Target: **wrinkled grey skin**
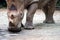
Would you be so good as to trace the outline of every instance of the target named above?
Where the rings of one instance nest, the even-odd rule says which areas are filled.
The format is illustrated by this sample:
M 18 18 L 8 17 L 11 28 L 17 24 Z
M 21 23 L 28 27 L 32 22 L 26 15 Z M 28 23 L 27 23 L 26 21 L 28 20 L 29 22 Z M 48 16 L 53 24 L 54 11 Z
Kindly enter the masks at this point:
M 28 13 L 27 11 L 26 22 L 24 28 L 27 29 L 34 29 L 32 21 L 33 21 L 33 18 L 35 13 L 38 8 L 38 3 L 40 7 L 43 11 L 44 11 L 46 16 L 46 20 L 43 22 L 48 23 L 54 23 L 53 16 L 53 12 L 54 14 L 56 4 L 56 0 L 6 0 L 7 4 L 8 14 L 7 12 L 9 21 L 9 26 L 8 30 L 12 32 L 17 32 L 21 31 L 21 27 L 23 27 L 22 21 L 24 14 L 24 9 L 27 9 Z

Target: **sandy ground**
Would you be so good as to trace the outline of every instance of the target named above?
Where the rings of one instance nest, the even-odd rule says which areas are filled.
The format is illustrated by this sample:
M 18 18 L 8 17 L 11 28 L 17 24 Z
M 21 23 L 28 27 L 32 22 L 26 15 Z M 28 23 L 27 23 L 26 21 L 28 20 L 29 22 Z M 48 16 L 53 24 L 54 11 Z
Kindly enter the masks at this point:
M 56 10 L 53 17 L 54 17 L 55 23 L 56 24 L 44 24 L 43 21 L 45 20 L 45 16 L 43 11 L 41 10 L 37 10 L 34 17 L 33 24 L 35 27 L 35 29 L 33 30 L 24 30 L 24 28 L 21 32 L 17 33 L 11 33 L 7 31 L 8 25 L 7 12 L 7 10 L 5 9 L 0 9 L 0 40 L 60 40 L 60 11 L 58 10 Z M 25 20 L 26 14 L 27 11 L 25 9 L 25 14 L 24 18 L 22 22 L 24 23 L 22 24 L 25 24 Z

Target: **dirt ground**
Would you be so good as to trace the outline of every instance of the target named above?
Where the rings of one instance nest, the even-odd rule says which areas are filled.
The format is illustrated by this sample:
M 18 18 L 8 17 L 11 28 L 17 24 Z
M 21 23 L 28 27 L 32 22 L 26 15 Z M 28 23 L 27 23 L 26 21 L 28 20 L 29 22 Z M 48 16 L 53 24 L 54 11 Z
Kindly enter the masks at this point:
M 46 24 L 42 22 L 45 20 L 45 16 L 43 11 L 41 10 L 37 10 L 34 17 L 33 22 L 33 24 L 35 28 L 34 30 L 24 30 L 24 28 L 21 32 L 17 33 L 11 33 L 7 31 L 8 25 L 7 13 L 7 9 L 0 9 L 0 40 L 60 40 L 60 10 L 56 10 L 53 17 L 54 17 L 55 23 L 56 24 Z M 26 14 L 27 11 L 26 10 L 24 11 L 25 15 L 24 18 L 22 22 L 24 23 L 22 24 L 25 24 Z

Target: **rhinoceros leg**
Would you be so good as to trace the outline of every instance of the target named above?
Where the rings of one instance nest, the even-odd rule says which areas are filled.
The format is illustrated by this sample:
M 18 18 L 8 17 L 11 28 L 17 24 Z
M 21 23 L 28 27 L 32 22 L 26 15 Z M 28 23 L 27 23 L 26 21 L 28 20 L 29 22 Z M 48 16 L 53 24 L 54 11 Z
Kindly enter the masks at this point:
M 25 29 L 31 30 L 29 29 L 34 29 L 33 24 L 33 18 L 36 11 L 38 7 L 38 4 L 36 3 L 32 4 L 28 9 L 27 16 L 26 15 L 26 20 Z
M 53 16 L 55 10 L 56 2 L 55 0 L 51 0 L 50 2 L 43 7 L 43 12 L 44 10 L 46 18 L 44 22 L 45 23 L 54 23 Z
M 24 13 L 23 15 L 22 11 L 24 10 L 22 10 L 24 6 L 21 6 L 20 10 L 19 7 L 19 2 L 17 0 L 11 1 L 13 0 L 7 0 L 7 5 L 8 13 L 6 14 L 8 14 L 9 26 L 8 30 L 11 32 L 17 32 L 21 31 L 21 27 L 22 25 L 21 24 Z

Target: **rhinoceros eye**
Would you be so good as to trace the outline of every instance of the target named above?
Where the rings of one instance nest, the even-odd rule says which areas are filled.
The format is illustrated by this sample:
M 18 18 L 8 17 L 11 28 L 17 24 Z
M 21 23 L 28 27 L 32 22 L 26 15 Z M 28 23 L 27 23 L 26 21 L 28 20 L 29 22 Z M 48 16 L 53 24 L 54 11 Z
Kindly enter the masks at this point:
M 9 9 L 10 10 L 17 10 L 16 6 L 15 6 L 13 3 Z

